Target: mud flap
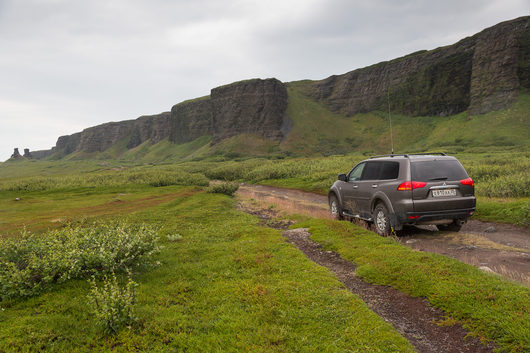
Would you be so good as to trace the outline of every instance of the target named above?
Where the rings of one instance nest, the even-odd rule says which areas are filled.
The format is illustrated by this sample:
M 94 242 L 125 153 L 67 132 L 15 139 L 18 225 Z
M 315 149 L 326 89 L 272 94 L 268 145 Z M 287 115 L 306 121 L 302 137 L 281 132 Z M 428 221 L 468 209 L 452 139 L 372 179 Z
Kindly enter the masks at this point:
M 390 214 L 389 216 L 391 228 L 392 228 L 397 231 L 402 230 L 402 224 L 398 221 L 398 217 L 394 214 Z

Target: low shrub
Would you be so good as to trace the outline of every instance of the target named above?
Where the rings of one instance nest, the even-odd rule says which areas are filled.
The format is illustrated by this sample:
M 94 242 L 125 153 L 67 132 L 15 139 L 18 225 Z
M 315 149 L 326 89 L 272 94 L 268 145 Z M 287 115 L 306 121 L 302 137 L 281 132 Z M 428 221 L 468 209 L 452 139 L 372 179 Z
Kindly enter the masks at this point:
M 106 224 L 94 225 L 88 228 L 72 227 L 52 231 L 43 235 L 36 235 L 24 231 L 20 238 L 0 239 L 0 301 L 9 299 L 36 295 L 52 283 L 62 282 L 70 278 L 85 278 L 91 275 L 106 274 L 125 270 L 134 266 L 150 264 L 150 256 L 159 251 L 157 232 L 154 228 L 146 225 L 133 225 L 115 222 Z
M 97 320 L 97 324 L 102 328 L 105 333 L 110 334 L 116 333 L 120 328 L 134 324 L 137 320 L 135 313 L 136 295 L 135 290 L 137 283 L 133 281 L 130 272 L 128 275 L 128 281 L 124 284 L 119 284 L 115 274 L 111 273 L 109 276 L 105 275 L 101 287 L 97 286 L 95 276 L 90 280 L 91 290 L 88 296 L 88 301 L 91 307 L 92 312 Z
M 208 179 L 201 173 L 191 173 L 181 170 L 167 171 L 160 168 L 146 169 L 137 168 L 129 170 L 111 171 L 89 174 L 76 174 L 60 176 L 40 176 L 28 177 L 20 179 L 12 179 L 0 180 L 0 191 L 20 191 L 25 192 L 51 190 L 79 187 L 122 186 L 128 184 L 136 184 L 149 185 L 157 187 L 175 185 L 189 185 L 208 186 Z
M 224 182 L 222 183 L 218 183 L 214 184 L 209 187 L 205 190 L 209 193 L 221 193 L 229 196 L 233 196 L 236 191 L 237 191 L 239 187 L 239 183 Z

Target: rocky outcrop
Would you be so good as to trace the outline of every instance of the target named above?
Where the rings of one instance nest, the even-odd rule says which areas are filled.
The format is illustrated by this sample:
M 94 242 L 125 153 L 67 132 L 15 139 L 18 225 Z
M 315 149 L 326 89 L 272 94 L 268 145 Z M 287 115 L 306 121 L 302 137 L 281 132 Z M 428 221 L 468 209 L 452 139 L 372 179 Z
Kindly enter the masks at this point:
M 191 141 L 201 136 L 210 135 L 214 143 L 230 137 L 245 133 L 255 134 L 262 137 L 279 141 L 288 132 L 289 122 L 285 115 L 287 104 L 287 93 L 285 85 L 277 79 L 255 79 L 236 83 L 212 89 L 210 96 L 183 102 L 172 107 L 171 111 L 155 115 L 143 116 L 135 120 L 108 123 L 88 128 L 79 133 L 60 137 L 51 152 L 58 158 L 76 152 L 90 153 L 102 152 L 121 142 L 128 150 L 146 142 L 153 144 L 167 138 L 176 144 Z
M 254 134 L 265 138 L 279 141 L 283 138 L 282 127 L 286 118 L 285 114 L 287 107 L 287 91 L 285 85 L 277 79 L 269 79 L 265 80 L 255 79 L 254 80 L 244 81 L 212 89 L 211 94 L 211 101 L 213 117 L 213 143 L 244 133 Z
M 36 159 L 43 159 L 48 157 L 52 155 L 53 151 L 54 150 L 40 150 L 36 151 L 32 151 L 31 153 L 33 158 Z
M 72 153 L 77 150 L 81 139 L 81 133 L 75 133 L 71 135 L 60 136 L 57 141 L 56 146 L 52 148 L 52 152 L 57 152 L 63 155 L 66 155 Z
M 286 131 L 282 130 L 286 120 L 285 112 L 287 107 L 287 93 L 285 85 L 281 81 L 273 79 L 257 79 L 239 82 L 211 89 L 211 96 L 184 102 L 173 106 L 171 113 L 171 126 L 170 141 L 177 143 L 187 142 L 205 135 L 211 135 L 213 143 L 241 134 L 247 133 L 278 141 L 282 139 Z
M 19 149 L 18 148 L 14 148 L 14 151 L 12 155 L 11 154 L 11 159 L 21 159 L 22 157 L 19 152 Z
M 452 45 L 429 51 L 418 52 L 404 57 L 322 80 L 314 83 L 308 93 L 312 97 L 327 104 L 331 110 L 350 116 L 355 114 L 377 110 L 388 110 L 388 105 L 394 111 L 409 115 L 449 115 L 468 110 L 472 113 L 480 113 L 509 107 L 517 99 L 522 80 L 528 80 L 528 61 L 521 61 L 520 57 L 528 57 L 530 17 L 522 17 L 515 20 L 502 23 Z
M 174 105 L 171 110 L 170 133 L 169 140 L 177 144 L 192 141 L 199 137 L 207 135 L 213 135 L 213 120 L 211 100 L 209 96 L 187 101 Z
M 79 133 L 59 137 L 55 147 L 52 149 L 52 153 L 62 156 L 75 152 L 84 152 L 88 153 L 97 152 L 102 152 L 118 143 L 122 142 L 128 149 L 133 148 L 147 141 L 151 143 L 156 143 L 169 136 L 169 130 L 170 112 L 165 112 L 160 114 L 147 116 L 142 116 L 135 120 L 129 120 L 118 122 L 112 122 L 88 128 Z
M 159 142 L 169 136 L 170 130 L 170 122 L 171 112 L 165 112 L 155 115 L 143 116 L 133 121 L 129 140 L 127 146 L 129 148 L 135 147 L 147 141 L 152 144 Z
M 469 108 L 472 113 L 484 113 L 510 106 L 517 99 L 521 85 L 529 89 L 528 84 L 523 78 L 528 77 L 528 61 L 520 61 L 520 58 L 528 58 L 530 54 L 530 44 L 528 40 L 530 36 L 530 17 L 525 17 L 516 20 L 502 23 L 483 31 L 474 37 L 475 41 L 470 93 L 471 99 Z
M 29 149 L 27 148 L 24 149 L 24 153 L 23 157 L 28 158 L 33 158 L 32 154 L 31 154 Z

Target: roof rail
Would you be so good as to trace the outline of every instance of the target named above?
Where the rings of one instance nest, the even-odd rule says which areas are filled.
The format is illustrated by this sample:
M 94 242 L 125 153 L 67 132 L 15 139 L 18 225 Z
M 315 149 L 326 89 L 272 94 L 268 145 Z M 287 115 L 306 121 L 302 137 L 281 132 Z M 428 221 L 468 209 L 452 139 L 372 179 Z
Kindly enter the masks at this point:
M 408 154 L 411 155 L 437 155 L 446 156 L 446 153 L 440 152 L 426 152 L 422 153 L 418 153 Z
M 387 157 L 393 157 L 402 156 L 407 158 L 410 156 L 407 154 L 387 154 L 385 155 L 379 155 L 370 157 L 370 159 L 376 158 Z
M 370 159 L 385 157 L 393 157 L 402 156 L 406 158 L 409 158 L 409 156 L 420 155 L 437 155 L 446 156 L 446 154 L 442 152 L 423 152 L 425 153 L 399 154 L 393 154 L 379 155 L 370 157 Z

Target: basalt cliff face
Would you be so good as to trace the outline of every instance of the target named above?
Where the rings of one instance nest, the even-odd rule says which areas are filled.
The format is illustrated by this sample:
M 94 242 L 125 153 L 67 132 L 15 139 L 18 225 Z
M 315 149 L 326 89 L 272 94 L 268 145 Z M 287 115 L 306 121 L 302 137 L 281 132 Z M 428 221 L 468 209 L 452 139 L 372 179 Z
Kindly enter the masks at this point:
M 349 116 L 376 110 L 387 110 L 389 104 L 391 110 L 407 115 L 432 115 L 443 116 L 455 114 L 467 110 L 472 114 L 479 114 L 510 107 L 518 97 L 521 88 L 530 88 L 529 78 L 530 74 L 530 17 L 522 17 L 511 21 L 504 22 L 464 39 L 453 45 L 413 54 L 387 62 L 383 62 L 369 67 L 352 71 L 342 75 L 332 76 L 324 80 L 312 83 L 308 93 L 311 97 L 326 104 L 333 111 Z
M 287 119 L 285 113 L 287 106 L 287 91 L 285 85 L 277 79 L 254 79 L 212 89 L 210 96 L 180 103 L 172 107 L 171 111 L 155 115 L 143 116 L 137 119 L 118 122 L 112 122 L 88 128 L 78 133 L 60 137 L 51 152 L 54 156 L 61 157 L 76 152 L 87 153 L 102 152 L 119 143 L 124 143 L 128 150 L 134 148 L 146 142 L 153 144 L 167 138 L 172 142 L 178 144 L 191 141 L 201 136 L 211 135 L 213 143 L 241 134 L 250 133 L 266 138 L 278 141 L 282 139 L 285 131 L 282 127 Z M 43 153 L 38 155 L 49 156 Z
M 97 152 L 102 152 L 120 142 L 126 143 L 127 148 L 132 148 L 137 146 L 146 141 L 153 143 L 158 142 L 168 136 L 167 128 L 169 124 L 170 114 L 168 111 L 160 114 L 140 117 L 135 120 L 129 120 L 118 122 L 112 122 L 88 128 L 78 133 L 59 137 L 55 146 L 52 150 L 52 152 L 62 156 L 77 152 L 84 152 L 88 153 Z
M 521 90 L 530 90 L 530 16 L 501 23 L 452 45 L 431 50 L 414 53 L 407 56 L 310 83 L 304 87 L 304 93 L 313 100 L 321 102 L 332 111 L 347 116 L 378 110 L 386 111 L 390 108 L 393 112 L 411 116 L 427 115 L 436 116 L 446 116 L 466 111 L 471 114 L 480 114 L 509 107 L 516 101 Z M 154 144 L 166 139 L 175 144 L 185 143 L 207 135 L 211 137 L 212 145 L 239 134 L 252 134 L 278 142 L 285 138 L 293 124 L 286 115 L 288 100 L 286 85 L 274 78 L 243 81 L 212 89 L 209 96 L 179 103 L 173 106 L 171 111 L 120 122 L 113 122 L 85 129 L 81 132 L 59 138 L 55 147 L 49 151 L 38 151 L 32 154 L 34 158 L 62 157 L 74 153 L 84 154 L 102 152 L 118 145 L 126 149 L 132 149 L 145 143 Z

